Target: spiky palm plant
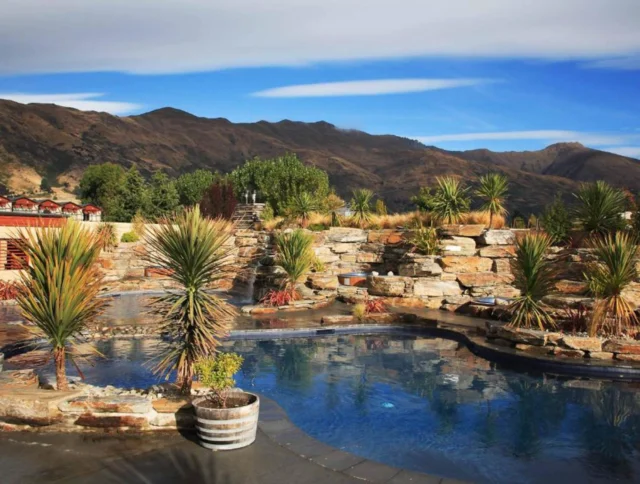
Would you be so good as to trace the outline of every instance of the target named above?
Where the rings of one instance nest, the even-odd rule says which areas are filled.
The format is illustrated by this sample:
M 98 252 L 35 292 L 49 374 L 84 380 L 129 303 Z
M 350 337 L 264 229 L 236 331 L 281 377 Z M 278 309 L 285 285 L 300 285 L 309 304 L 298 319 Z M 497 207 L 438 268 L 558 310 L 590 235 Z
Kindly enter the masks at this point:
M 288 212 L 291 217 L 299 220 L 302 227 L 307 227 L 311 213 L 319 209 L 319 205 L 312 195 L 307 192 L 301 192 L 301 193 L 293 197 L 288 207 Z
M 225 220 L 204 218 L 197 205 L 155 226 L 149 227 L 147 237 L 149 248 L 147 259 L 152 265 L 164 269 L 179 289 L 157 298 L 153 302 L 154 313 L 159 317 L 162 331 L 169 335 L 171 342 L 156 367 L 156 371 L 167 376 L 172 370 L 176 370 L 176 381 L 182 392 L 186 394 L 190 392 L 196 364 L 199 360 L 213 355 L 221 337 L 225 334 L 236 313 L 235 309 L 219 297 L 206 291 L 208 285 L 224 277 L 225 266 L 230 262 L 230 249 L 228 243 L 231 233 L 231 223 Z
M 576 219 L 580 222 L 584 231 L 592 235 L 604 235 L 624 228 L 625 222 L 622 215 L 626 207 L 626 198 L 624 192 L 610 185 L 603 181 L 599 180 L 594 183 L 586 184 L 582 184 L 575 196 L 579 202 L 575 214 Z
M 551 236 L 537 232 L 536 234 L 527 234 L 521 239 L 516 242 L 516 254 L 513 264 L 513 270 L 515 277 L 515 286 L 521 291 L 521 295 L 509 306 L 512 314 L 510 325 L 516 327 L 547 329 L 555 326 L 555 322 L 541 303 L 541 299 L 551 291 L 553 284 L 553 270 L 550 263 L 545 256 L 552 242 Z
M 589 334 L 593 336 L 600 334 L 615 335 L 620 336 L 626 330 L 638 325 L 638 320 L 633 307 L 622 294 L 623 290 L 638 277 L 635 262 L 637 250 L 637 240 L 632 236 L 618 231 L 615 235 L 609 234 L 604 237 L 597 237 L 592 239 L 593 248 L 598 261 L 588 266 L 585 276 L 591 292 L 596 298 L 594 310 L 589 324 Z
M 82 228 L 80 224 L 69 219 L 62 228 L 26 229 L 19 231 L 19 241 L 21 248 L 26 254 L 28 262 L 21 273 L 21 286 L 16 299 L 25 320 L 33 324 L 51 345 L 55 366 L 57 386 L 59 390 L 68 390 L 65 364 L 67 357 L 75 364 L 73 357 L 73 347 L 78 341 L 78 336 L 87 324 L 100 314 L 105 304 L 105 299 L 96 298 L 100 290 L 101 277 L 95 262 L 100 252 L 100 245 L 98 235 Z
M 295 298 L 297 295 L 296 286 L 309 271 L 315 259 L 315 255 L 311 248 L 313 239 L 311 235 L 306 233 L 302 230 L 298 229 L 288 233 L 283 233 L 276 236 L 276 242 L 277 252 L 276 263 L 283 268 L 287 275 L 284 282 L 284 290 L 289 292 Z
M 118 246 L 118 241 L 117 234 L 115 226 L 111 223 L 107 222 L 103 222 L 98 225 L 96 229 L 96 233 L 98 238 L 98 242 L 101 250 L 106 251 L 111 251 Z
M 475 194 L 485 201 L 481 209 L 489 213 L 489 230 L 493 225 L 493 219 L 495 215 L 506 215 L 507 211 L 504 204 L 506 195 L 508 190 L 508 180 L 506 176 L 496 173 L 489 173 L 480 177 L 479 182 L 479 186 Z
M 353 196 L 350 204 L 353 215 L 352 217 L 355 223 L 362 227 L 371 220 L 371 204 L 373 197 L 373 191 L 366 189 L 358 189 L 353 191 Z
M 461 214 L 468 212 L 470 203 L 468 195 L 468 188 L 464 186 L 458 178 L 452 176 L 436 177 L 437 186 L 431 202 L 434 214 L 445 223 L 450 224 L 457 223 L 460 219 Z

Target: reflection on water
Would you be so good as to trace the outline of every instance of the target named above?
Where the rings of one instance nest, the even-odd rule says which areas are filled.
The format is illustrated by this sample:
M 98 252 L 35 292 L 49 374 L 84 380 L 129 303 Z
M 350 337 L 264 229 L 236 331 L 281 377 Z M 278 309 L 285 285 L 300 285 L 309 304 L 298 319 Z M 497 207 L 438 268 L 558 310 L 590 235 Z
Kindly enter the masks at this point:
M 640 478 L 640 394 L 632 385 L 592 380 L 560 379 L 529 375 L 498 368 L 450 340 L 392 335 L 374 336 L 359 335 L 308 339 L 246 340 L 225 343 L 225 349 L 244 355 L 245 363 L 237 378 L 238 386 L 272 397 L 281 404 L 294 422 L 311 435 L 333 446 L 391 465 L 477 482 L 637 482 Z M 109 358 L 86 370 L 87 381 L 94 384 L 145 387 L 157 382 L 149 367 L 140 363 L 158 354 L 160 342 L 152 340 L 110 340 L 97 343 L 99 351 Z

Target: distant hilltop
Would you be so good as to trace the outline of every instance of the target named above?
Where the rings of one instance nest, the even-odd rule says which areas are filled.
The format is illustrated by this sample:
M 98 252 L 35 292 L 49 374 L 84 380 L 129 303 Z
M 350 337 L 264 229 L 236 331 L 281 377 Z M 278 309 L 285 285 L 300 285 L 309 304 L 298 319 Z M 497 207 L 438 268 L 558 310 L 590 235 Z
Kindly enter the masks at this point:
M 446 174 L 462 175 L 469 181 L 490 170 L 503 172 L 509 177 L 511 186 L 509 205 L 524 213 L 537 212 L 558 193 L 567 195 L 576 190 L 579 182 L 601 179 L 636 192 L 640 190 L 640 164 L 638 160 L 585 147 L 578 143 L 557 143 L 539 151 L 495 152 L 484 149 L 465 151 L 449 151 L 424 145 L 414 140 L 390 135 L 371 135 L 361 131 L 340 129 L 327 122 L 304 123 L 286 120 L 278 122 L 233 123 L 223 118 L 213 119 L 198 117 L 177 109 L 163 108 L 140 115 L 120 117 L 104 113 L 88 112 L 47 104 L 21 104 L 0 99 L 0 193 L 35 193 L 43 180 L 61 193 L 57 198 L 71 196 L 86 166 L 111 161 L 127 167 L 135 164 L 144 175 L 161 169 L 174 176 L 198 168 L 228 172 L 246 160 L 255 157 L 274 157 L 290 152 L 328 172 L 332 183 L 341 195 L 348 198 L 352 189 L 366 187 L 385 199 L 392 211 L 410 208 L 409 198 L 421 187 L 432 184 L 436 176 Z

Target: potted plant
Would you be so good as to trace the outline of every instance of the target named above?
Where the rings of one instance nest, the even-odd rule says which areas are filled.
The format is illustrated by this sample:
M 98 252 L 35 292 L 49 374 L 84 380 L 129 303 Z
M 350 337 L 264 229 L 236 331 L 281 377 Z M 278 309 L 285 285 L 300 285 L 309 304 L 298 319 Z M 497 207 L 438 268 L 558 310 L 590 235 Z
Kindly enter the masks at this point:
M 259 410 L 259 397 L 254 394 L 235 389 L 234 375 L 239 371 L 243 361 L 242 357 L 234 353 L 220 353 L 216 356 L 202 359 L 195 366 L 197 376 L 202 386 L 209 389 L 208 393 L 192 402 L 196 418 L 196 426 L 201 445 L 206 448 L 213 450 L 229 450 L 241 448 L 249 445 L 254 442 L 256 436 Z

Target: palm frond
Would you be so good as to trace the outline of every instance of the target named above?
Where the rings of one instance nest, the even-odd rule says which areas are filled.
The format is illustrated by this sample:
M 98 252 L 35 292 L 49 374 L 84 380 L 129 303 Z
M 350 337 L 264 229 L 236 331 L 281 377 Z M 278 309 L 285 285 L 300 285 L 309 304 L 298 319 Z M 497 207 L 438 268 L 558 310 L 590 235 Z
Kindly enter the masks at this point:
M 362 227 L 371 220 L 372 215 L 371 204 L 373 197 L 373 191 L 366 189 L 358 189 L 353 191 L 353 196 L 350 205 L 353 212 L 352 218 L 355 223 Z
M 493 216 L 498 215 L 505 216 L 507 212 L 504 202 L 508 189 L 508 179 L 503 175 L 496 173 L 489 173 L 480 177 L 480 184 L 475 193 L 485 201 L 481 209 L 490 213 L 490 219 L 489 228 L 492 228 Z
M 276 263 L 284 269 L 287 275 L 285 284 L 287 289 L 293 294 L 295 294 L 295 286 L 309 271 L 315 259 L 315 255 L 311 248 L 313 240 L 312 236 L 299 229 L 291 232 L 277 235 L 276 240 L 277 254 Z
M 437 217 L 445 223 L 450 224 L 457 223 L 462 214 L 469 211 L 470 201 L 468 195 L 469 188 L 465 187 L 458 178 L 452 176 L 436 177 L 437 186 L 434 194 L 431 200 L 431 206 L 434 213 Z
M 603 181 L 599 180 L 594 183 L 586 184 L 582 184 L 575 196 L 579 202 L 575 212 L 575 216 L 582 226 L 583 230 L 592 235 L 604 235 L 624 228 L 625 222 L 622 216 L 626 206 L 626 197 L 623 191 L 615 188 Z

